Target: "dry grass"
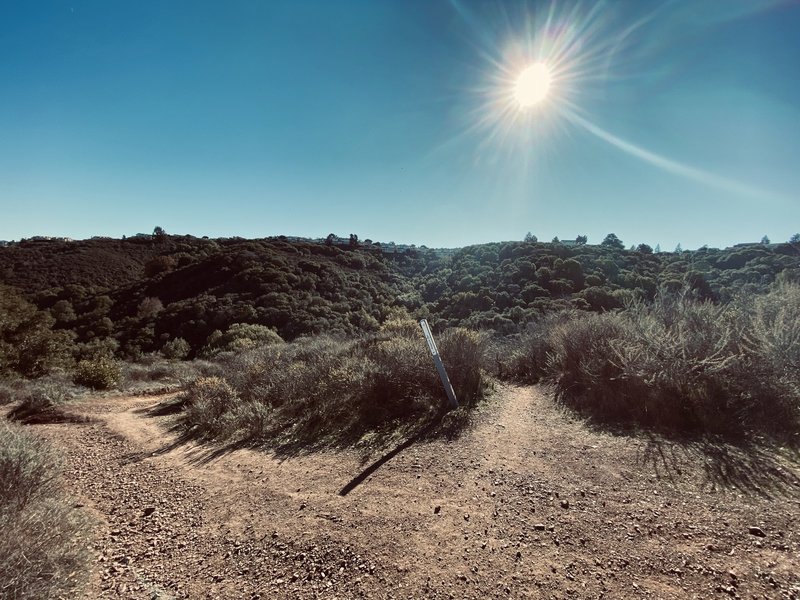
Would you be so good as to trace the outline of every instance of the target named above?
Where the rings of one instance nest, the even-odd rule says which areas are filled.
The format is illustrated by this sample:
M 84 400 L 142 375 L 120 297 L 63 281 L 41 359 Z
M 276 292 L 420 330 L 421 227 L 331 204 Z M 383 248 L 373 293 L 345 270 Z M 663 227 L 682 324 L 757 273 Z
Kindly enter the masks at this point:
M 25 433 L 15 426 L 0 423 L 0 532 L 0 594 L 3 598 L 28 599 L 72 597 L 87 572 L 88 564 L 87 542 L 85 538 L 86 522 L 82 514 L 74 510 L 63 496 L 55 460 L 43 442 Z

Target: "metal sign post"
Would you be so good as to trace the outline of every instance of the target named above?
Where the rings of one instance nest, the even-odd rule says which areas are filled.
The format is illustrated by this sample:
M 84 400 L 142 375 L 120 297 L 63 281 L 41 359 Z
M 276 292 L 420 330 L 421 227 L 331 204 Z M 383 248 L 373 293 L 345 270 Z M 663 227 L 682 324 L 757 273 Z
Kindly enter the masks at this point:
M 449 400 L 450 408 L 455 409 L 459 406 L 455 393 L 443 364 L 431 331 L 426 319 L 422 319 L 420 323 L 435 365 L 440 377 L 441 381 Z

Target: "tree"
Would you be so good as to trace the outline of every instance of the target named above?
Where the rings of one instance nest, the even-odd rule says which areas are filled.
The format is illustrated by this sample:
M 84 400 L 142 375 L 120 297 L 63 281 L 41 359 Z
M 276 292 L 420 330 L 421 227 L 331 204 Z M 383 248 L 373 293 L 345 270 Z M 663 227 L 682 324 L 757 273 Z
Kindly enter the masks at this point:
M 675 248 L 674 252 L 677 253 L 679 253 L 684 252 L 680 243 L 678 243 Z
M 39 310 L 22 296 L 16 289 L 0 284 L 0 378 L 16 373 L 28 377 L 40 377 L 56 366 L 62 366 L 69 354 L 70 334 L 66 331 L 52 331 L 55 320 L 48 312 Z
M 791 244 L 800 244 L 800 233 L 795 233 L 790 237 L 789 242 Z
M 357 248 L 359 245 L 359 240 L 357 235 L 352 233 L 349 236 L 349 246 L 352 248 Z
M 152 258 L 145 265 L 145 275 L 148 277 L 152 277 L 161 273 L 172 271 L 176 267 L 177 262 L 174 257 L 167 255 L 160 255 Z
M 525 242 L 533 243 L 538 242 L 538 238 L 529 231 L 525 236 L 524 239 Z
M 153 231 L 153 237 L 158 241 L 164 241 L 166 238 L 166 234 L 165 230 L 161 227 L 160 226 L 156 226 Z
M 163 356 L 168 359 L 182 360 L 187 357 L 191 350 L 189 343 L 184 339 L 180 337 L 177 337 L 165 343 L 161 350 Z
M 586 245 L 588 241 L 588 237 L 585 235 L 580 235 L 576 236 L 576 244 L 581 245 Z
M 769 236 L 764 235 L 762 238 L 760 243 L 764 245 L 769 245 L 770 243 L 770 239 L 767 237 Z
M 551 243 L 560 243 L 560 241 L 558 237 L 557 236 L 552 239 Z
M 662 250 L 661 249 L 660 244 L 657 244 L 654 250 L 654 251 L 656 254 L 661 253 Z
M 325 240 L 325 244 L 329 246 L 331 246 L 336 238 L 337 236 L 333 233 L 329 233 Z
M 613 233 L 609 233 L 600 244 L 603 246 L 619 249 L 624 249 L 624 245 L 622 241 Z
M 642 243 L 643 244 L 639 244 L 636 250 L 640 253 L 643 254 L 653 254 L 653 249 L 649 245 Z

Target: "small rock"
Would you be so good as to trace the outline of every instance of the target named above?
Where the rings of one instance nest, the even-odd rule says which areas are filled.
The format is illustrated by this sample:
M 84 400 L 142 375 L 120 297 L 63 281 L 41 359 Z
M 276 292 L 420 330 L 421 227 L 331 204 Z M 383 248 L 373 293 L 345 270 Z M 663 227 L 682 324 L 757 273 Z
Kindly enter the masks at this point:
M 570 506 L 569 501 L 567 500 L 563 500 L 560 502 L 560 506 L 564 509 L 568 509 Z
M 545 529 L 545 525 L 543 524 L 534 524 L 533 527 L 534 530 L 539 531 L 544 531 Z
M 143 515 L 144 516 L 146 517 L 151 515 L 155 512 L 156 508 L 154 507 L 148 507 L 146 508 L 145 509 Z
M 752 535 L 760 537 L 766 537 L 766 533 L 759 527 L 753 526 L 749 528 L 749 533 Z
M 434 509 L 434 514 L 439 514 L 441 510 L 441 506 L 436 506 Z

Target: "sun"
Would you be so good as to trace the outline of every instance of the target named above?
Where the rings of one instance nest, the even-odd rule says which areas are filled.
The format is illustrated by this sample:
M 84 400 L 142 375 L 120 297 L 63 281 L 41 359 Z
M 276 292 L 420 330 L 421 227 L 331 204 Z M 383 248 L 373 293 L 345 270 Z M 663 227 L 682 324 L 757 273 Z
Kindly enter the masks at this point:
M 518 76 L 514 89 L 514 96 L 520 107 L 525 108 L 530 107 L 539 103 L 546 98 L 551 87 L 552 75 L 549 66 L 541 61 L 528 67 Z

